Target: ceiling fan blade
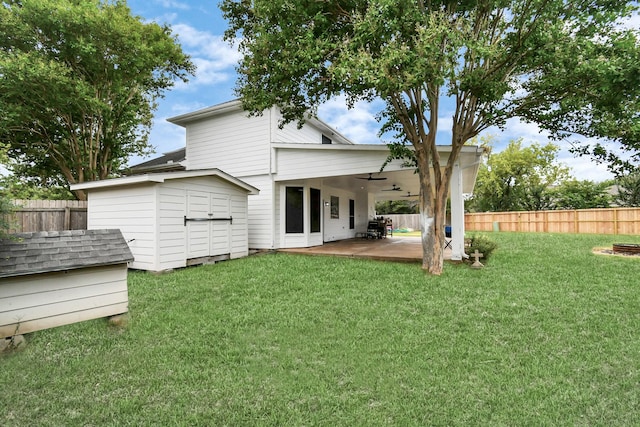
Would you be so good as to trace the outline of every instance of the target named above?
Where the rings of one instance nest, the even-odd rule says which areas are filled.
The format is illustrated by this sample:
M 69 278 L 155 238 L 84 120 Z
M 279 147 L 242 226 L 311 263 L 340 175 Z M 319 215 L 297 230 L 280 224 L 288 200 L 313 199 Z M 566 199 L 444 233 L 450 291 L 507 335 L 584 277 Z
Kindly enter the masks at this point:
M 379 180 L 387 180 L 387 178 L 385 177 L 380 177 L 376 178 L 372 177 L 372 172 L 371 174 L 370 172 L 369 177 L 365 178 L 361 177 L 356 177 L 357 179 L 361 179 L 370 181 Z

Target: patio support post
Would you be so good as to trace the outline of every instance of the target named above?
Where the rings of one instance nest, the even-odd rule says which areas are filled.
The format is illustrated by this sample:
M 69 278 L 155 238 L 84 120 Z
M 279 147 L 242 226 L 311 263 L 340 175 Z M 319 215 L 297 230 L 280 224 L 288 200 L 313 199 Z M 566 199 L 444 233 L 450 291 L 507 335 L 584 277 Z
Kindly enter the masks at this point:
M 463 186 L 463 178 L 462 169 L 459 163 L 455 163 L 453 169 L 450 186 L 451 208 L 452 255 L 450 259 L 459 261 L 466 257 L 464 250 L 464 235 L 465 231 L 464 224 L 464 209 Z

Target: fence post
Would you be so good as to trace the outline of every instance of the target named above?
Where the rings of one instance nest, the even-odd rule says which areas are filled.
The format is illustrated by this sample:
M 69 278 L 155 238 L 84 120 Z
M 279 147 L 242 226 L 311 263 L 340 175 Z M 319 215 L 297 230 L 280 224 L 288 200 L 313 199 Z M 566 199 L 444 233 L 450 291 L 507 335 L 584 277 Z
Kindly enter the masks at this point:
M 71 209 L 69 206 L 65 206 L 64 211 L 64 230 L 70 230 L 71 228 Z

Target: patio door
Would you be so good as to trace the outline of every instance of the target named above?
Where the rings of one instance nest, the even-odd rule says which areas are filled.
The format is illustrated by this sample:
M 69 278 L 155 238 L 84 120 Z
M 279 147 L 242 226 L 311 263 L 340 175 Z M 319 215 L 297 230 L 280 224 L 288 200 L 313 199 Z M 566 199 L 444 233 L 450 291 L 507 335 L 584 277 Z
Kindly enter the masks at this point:
M 187 210 L 185 220 L 187 231 L 187 258 L 195 258 L 220 255 L 230 253 L 231 239 L 230 207 L 230 198 L 228 194 L 202 192 L 189 190 L 187 194 Z

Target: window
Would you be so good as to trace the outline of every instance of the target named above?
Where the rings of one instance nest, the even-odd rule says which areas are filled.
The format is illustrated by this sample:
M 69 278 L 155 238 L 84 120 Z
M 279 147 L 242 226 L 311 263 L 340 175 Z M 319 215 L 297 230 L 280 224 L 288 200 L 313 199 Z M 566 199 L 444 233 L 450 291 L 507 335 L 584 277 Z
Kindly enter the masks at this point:
M 355 229 L 355 201 L 351 199 L 349 199 L 349 229 L 351 230 Z
M 304 229 L 303 220 L 303 187 L 286 187 L 286 195 L 285 199 L 286 209 L 286 233 L 303 233 Z
M 335 196 L 331 196 L 330 201 L 331 199 L 330 206 L 331 218 L 334 219 L 339 219 L 339 197 Z
M 332 140 L 328 137 L 324 135 L 322 135 L 322 144 L 332 144 Z
M 319 189 L 310 188 L 310 232 L 312 233 L 321 231 L 321 193 Z

